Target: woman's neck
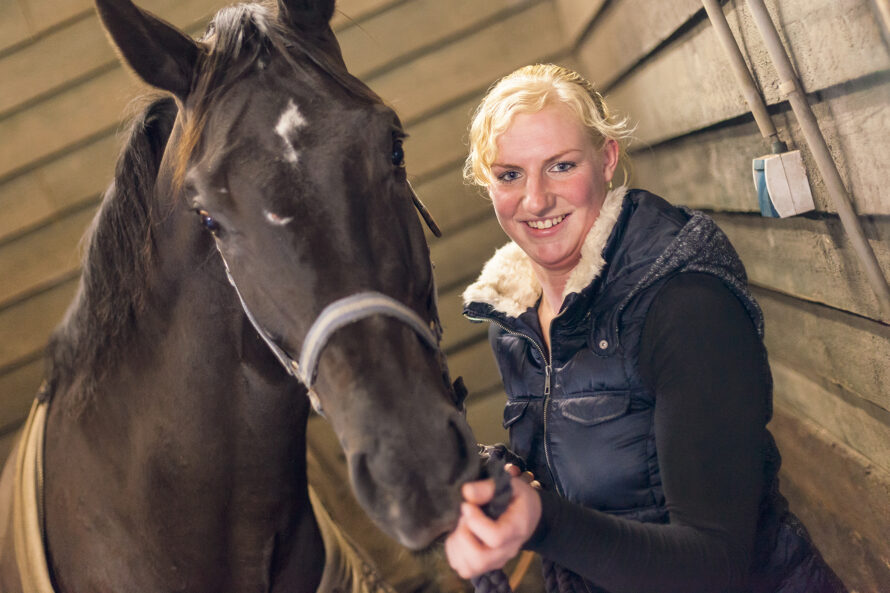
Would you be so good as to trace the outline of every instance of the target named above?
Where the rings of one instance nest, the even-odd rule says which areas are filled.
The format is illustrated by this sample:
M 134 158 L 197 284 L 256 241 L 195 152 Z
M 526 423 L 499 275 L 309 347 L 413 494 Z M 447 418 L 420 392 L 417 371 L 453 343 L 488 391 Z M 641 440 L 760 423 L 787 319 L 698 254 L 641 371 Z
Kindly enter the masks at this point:
M 562 305 L 564 289 L 573 268 L 563 272 L 553 272 L 535 267 L 535 273 L 542 288 L 542 297 L 538 309 L 538 317 L 548 353 L 550 349 L 550 326 L 552 321 L 558 313 Z

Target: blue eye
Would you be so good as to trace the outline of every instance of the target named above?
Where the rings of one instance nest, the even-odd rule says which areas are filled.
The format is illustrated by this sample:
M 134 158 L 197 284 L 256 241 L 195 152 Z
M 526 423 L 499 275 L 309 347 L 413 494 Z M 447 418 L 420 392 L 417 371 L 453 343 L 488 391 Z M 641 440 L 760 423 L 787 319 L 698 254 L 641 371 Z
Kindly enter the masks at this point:
M 577 165 L 573 162 L 567 161 L 563 161 L 554 165 L 554 170 L 558 172 L 564 172 L 570 170 Z
M 215 235 L 219 233 L 221 229 L 221 225 L 205 210 L 198 210 L 197 212 L 201 219 L 202 225 L 210 232 Z
M 400 168 L 405 167 L 403 143 L 401 139 L 394 139 L 393 144 L 391 158 L 393 165 Z
M 502 182 L 511 182 L 519 178 L 519 174 L 517 171 L 510 170 L 503 173 L 497 176 L 497 179 Z

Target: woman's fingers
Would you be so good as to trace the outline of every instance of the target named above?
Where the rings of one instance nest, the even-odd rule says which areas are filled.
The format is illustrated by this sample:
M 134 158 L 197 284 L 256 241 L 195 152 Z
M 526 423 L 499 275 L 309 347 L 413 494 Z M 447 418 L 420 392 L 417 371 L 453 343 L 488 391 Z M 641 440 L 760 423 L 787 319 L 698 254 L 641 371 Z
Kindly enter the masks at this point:
M 483 505 L 488 502 L 493 498 L 495 490 L 495 484 L 493 479 L 488 479 L 472 482 L 468 482 L 463 485 L 461 490 L 464 500 L 476 505 Z

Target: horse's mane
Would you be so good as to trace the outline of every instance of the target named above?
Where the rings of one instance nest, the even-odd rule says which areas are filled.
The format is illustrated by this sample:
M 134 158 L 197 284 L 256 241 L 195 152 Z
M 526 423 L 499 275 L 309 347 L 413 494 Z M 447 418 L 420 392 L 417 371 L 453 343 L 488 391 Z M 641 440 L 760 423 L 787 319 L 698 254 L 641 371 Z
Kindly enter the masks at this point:
M 153 197 L 156 177 L 178 109 L 172 97 L 155 95 L 147 98 L 149 104 L 131 123 L 129 137 L 118 159 L 113 180 L 108 188 L 88 234 L 81 279 L 76 298 L 70 307 L 63 322 L 51 337 L 48 347 L 49 364 L 48 375 L 50 388 L 54 389 L 64 379 L 77 381 L 75 399 L 83 403 L 90 397 L 102 372 L 113 364 L 119 343 L 143 306 L 147 275 L 153 262 L 152 226 L 158 213 Z

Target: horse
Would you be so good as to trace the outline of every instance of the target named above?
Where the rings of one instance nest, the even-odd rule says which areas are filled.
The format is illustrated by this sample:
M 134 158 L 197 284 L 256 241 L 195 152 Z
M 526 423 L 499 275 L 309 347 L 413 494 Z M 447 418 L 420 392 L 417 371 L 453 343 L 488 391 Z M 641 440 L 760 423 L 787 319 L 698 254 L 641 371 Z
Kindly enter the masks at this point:
M 392 109 L 347 71 L 330 25 L 335 0 L 278 0 L 277 4 L 244 4 L 221 9 L 198 41 L 127 0 L 96 0 L 99 16 L 123 60 L 141 79 L 162 91 L 136 119 L 90 231 L 77 295 L 47 345 L 47 372 L 28 425 L 43 455 L 19 452 L 20 465 L 6 464 L 4 484 L 35 456 L 43 473 L 26 481 L 37 500 L 32 531 L 42 533 L 46 549 L 31 554 L 57 592 L 312 592 L 322 583 L 326 553 L 306 483 L 306 425 L 313 404 L 332 426 L 345 456 L 351 487 L 363 509 L 385 533 L 410 550 L 427 550 L 457 524 L 461 484 L 479 474 L 479 461 L 459 390 L 454 389 L 438 343 L 441 334 L 429 251 L 405 171 L 402 124 Z M 0 549 L 0 589 L 6 593 L 44 590 L 17 575 L 22 559 L 6 541 Z M 13 532 L 14 514 L 0 509 L 0 534 Z

